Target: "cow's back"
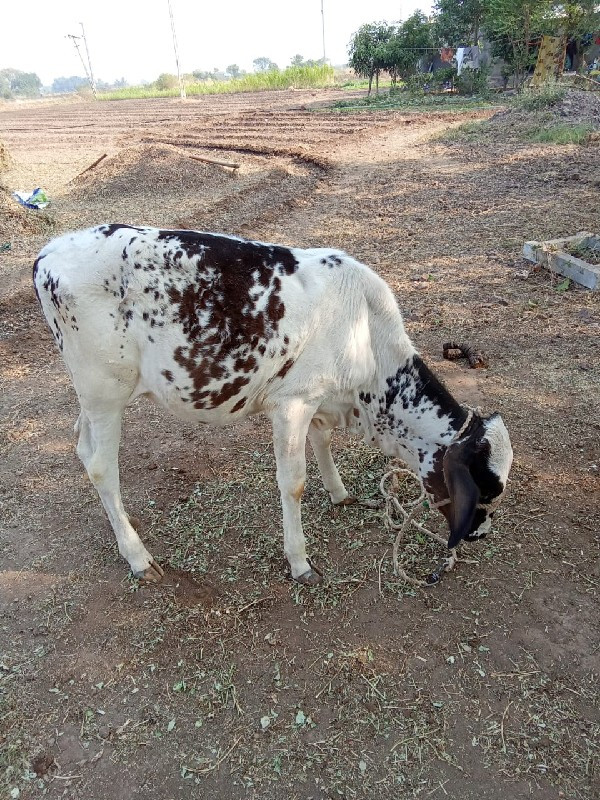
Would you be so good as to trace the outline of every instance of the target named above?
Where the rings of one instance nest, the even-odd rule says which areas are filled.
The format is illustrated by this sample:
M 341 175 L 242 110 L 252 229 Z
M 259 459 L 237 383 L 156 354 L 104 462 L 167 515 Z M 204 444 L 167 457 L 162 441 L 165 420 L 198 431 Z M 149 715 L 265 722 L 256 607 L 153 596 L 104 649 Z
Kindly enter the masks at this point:
M 231 422 L 235 417 L 263 409 L 271 396 L 287 391 L 335 393 L 338 382 L 360 383 L 373 369 L 368 328 L 369 309 L 364 297 L 364 281 L 379 281 L 370 271 L 341 252 L 323 249 L 300 250 L 203 232 L 163 230 L 119 225 L 105 225 L 55 238 L 40 254 L 34 270 L 35 285 L 48 322 L 72 374 L 91 360 L 136 383 L 132 395 L 148 392 L 180 416 L 215 422 Z

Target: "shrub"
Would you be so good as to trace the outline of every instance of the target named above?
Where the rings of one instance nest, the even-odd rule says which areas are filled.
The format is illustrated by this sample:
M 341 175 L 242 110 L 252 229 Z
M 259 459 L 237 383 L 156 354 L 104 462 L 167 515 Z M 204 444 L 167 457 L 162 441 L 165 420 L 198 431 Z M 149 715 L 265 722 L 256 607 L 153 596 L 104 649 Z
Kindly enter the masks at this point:
M 520 94 L 516 96 L 513 102 L 514 107 L 520 109 L 528 111 L 539 111 L 553 106 L 562 101 L 566 94 L 566 89 L 554 83 L 549 83 L 539 87 L 526 87 Z
M 474 95 L 485 96 L 489 94 L 489 90 L 488 81 L 490 72 L 488 67 L 483 67 L 479 69 L 464 69 L 460 75 L 456 78 L 455 86 L 460 95 Z
M 153 85 L 159 90 L 165 90 L 176 89 L 179 84 L 177 76 L 173 74 L 165 73 L 161 73 Z
M 534 142 L 557 144 L 585 144 L 593 130 L 592 126 L 588 124 L 584 124 L 574 125 L 566 123 L 561 123 L 545 128 L 541 128 L 531 132 L 527 138 Z

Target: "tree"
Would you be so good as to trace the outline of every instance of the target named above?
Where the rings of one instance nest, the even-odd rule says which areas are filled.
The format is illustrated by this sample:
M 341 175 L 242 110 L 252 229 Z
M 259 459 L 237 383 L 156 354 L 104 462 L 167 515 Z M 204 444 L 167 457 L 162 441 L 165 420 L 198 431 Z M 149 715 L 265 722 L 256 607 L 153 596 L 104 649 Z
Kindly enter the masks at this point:
M 178 87 L 179 83 L 177 76 L 173 74 L 165 73 L 161 73 L 153 84 L 159 90 L 169 90 L 174 89 Z
M 56 93 L 61 93 L 74 92 L 85 86 L 89 85 L 87 79 L 79 76 L 63 77 L 55 78 L 51 87 L 51 92 Z
M 385 68 L 386 60 L 386 45 L 394 33 L 394 27 L 384 22 L 364 24 L 354 35 L 349 45 L 349 64 L 356 74 L 369 80 L 368 94 L 371 94 L 373 77 L 376 81 L 376 94 L 378 91 L 379 73 Z
M 435 12 L 434 35 L 440 45 L 454 47 L 469 45 L 477 45 L 487 5 L 487 0 L 436 0 L 434 8 Z
M 236 64 L 232 64 L 227 66 L 225 71 L 229 75 L 234 79 L 239 77 L 241 73 L 240 67 Z
M 488 7 L 485 23 L 485 29 L 489 38 L 498 43 L 493 52 L 498 55 L 498 44 L 501 48 L 503 41 L 507 46 L 504 55 L 514 69 L 515 87 L 520 87 L 529 68 L 535 60 L 535 43 L 539 37 L 541 21 L 547 12 L 551 0 L 488 0 Z
M 42 83 L 39 77 L 34 73 L 28 73 L 12 68 L 0 69 L 0 90 L 5 98 L 9 98 L 15 95 L 27 96 L 32 97 L 39 96 Z
M 411 17 L 395 28 L 385 47 L 384 68 L 389 72 L 392 79 L 392 84 L 396 83 L 398 77 L 406 78 L 415 73 L 420 60 L 426 55 L 431 45 L 431 26 L 426 17 L 420 11 L 416 11 Z
M 298 54 L 296 54 L 291 60 L 291 66 L 295 66 L 299 67 L 304 65 L 304 59 L 302 55 Z
M 582 67 L 585 36 L 600 28 L 600 7 L 597 0 L 576 0 L 564 3 L 551 1 L 542 14 L 541 23 L 542 32 L 552 35 L 561 35 L 566 38 L 570 51 L 572 48 L 572 69 L 577 71 Z
M 266 57 L 260 57 L 253 60 L 253 64 L 257 72 L 276 71 L 279 69 L 277 64 L 270 59 Z
M 7 76 L 3 74 L 4 70 L 0 72 L 0 99 L 12 99 L 13 95 L 10 86 L 10 82 Z

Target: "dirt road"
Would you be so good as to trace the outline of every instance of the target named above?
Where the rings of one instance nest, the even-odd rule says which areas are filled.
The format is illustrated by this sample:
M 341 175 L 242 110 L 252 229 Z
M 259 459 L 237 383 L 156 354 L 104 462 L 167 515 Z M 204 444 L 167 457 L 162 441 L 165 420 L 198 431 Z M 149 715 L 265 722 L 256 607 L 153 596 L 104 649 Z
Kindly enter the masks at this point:
M 0 218 L 0 306 L 0 482 L 3 511 L 0 527 L 0 764 L 6 796 L 115 800 L 137 798 L 437 798 L 512 800 L 599 797 L 599 673 L 600 312 L 596 295 L 563 286 L 520 260 L 522 242 L 600 229 L 597 199 L 600 147 L 536 145 L 508 137 L 441 139 L 439 135 L 467 119 L 457 114 L 333 113 L 324 109 L 339 93 L 285 92 L 238 97 L 5 107 L 0 112 L 0 136 L 12 160 L 1 181 L 11 189 L 44 187 L 52 198 L 46 221 Z M 311 552 L 329 577 L 324 587 L 309 591 L 288 581 L 282 555 L 278 502 L 267 424 L 256 418 L 237 428 L 198 430 L 140 402 L 126 416 L 121 465 L 125 505 L 143 521 L 143 538 L 169 571 L 162 588 L 139 587 L 128 575 L 99 502 L 74 453 L 76 399 L 30 288 L 31 263 L 48 236 L 79 226 L 113 221 L 202 228 L 301 246 L 339 246 L 374 267 L 395 290 L 411 337 L 463 401 L 503 413 L 516 451 L 509 493 L 487 541 L 464 551 L 467 561 L 430 592 L 413 591 L 393 576 L 390 539 L 377 512 L 351 507 L 333 512 L 311 466 L 304 511 Z M 361 496 L 375 496 L 385 460 L 341 434 L 336 455 L 348 484 Z M 475 371 L 441 361 L 442 343 L 465 340 L 486 352 L 490 367 Z M 439 555 L 415 538 L 405 554 L 407 569 L 426 573 Z M 240 161 L 240 173 L 189 159 L 190 153 Z M 106 152 L 98 167 L 79 174 Z

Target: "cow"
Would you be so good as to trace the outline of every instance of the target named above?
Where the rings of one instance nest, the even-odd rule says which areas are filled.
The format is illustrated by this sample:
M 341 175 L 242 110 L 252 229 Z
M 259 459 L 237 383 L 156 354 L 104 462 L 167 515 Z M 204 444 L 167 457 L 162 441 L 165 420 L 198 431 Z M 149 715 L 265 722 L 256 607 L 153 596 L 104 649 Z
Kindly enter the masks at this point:
M 300 249 L 201 231 L 160 229 L 124 224 L 105 224 L 55 238 L 41 250 L 33 269 L 35 289 L 44 314 L 70 374 L 80 405 L 77 451 L 109 517 L 121 553 L 137 578 L 159 582 L 164 572 L 140 539 L 121 500 L 118 459 L 123 409 L 144 394 L 183 420 L 224 426 L 261 412 L 270 418 L 283 516 L 284 550 L 294 579 L 305 585 L 317 585 L 323 577 L 307 556 L 301 518 L 301 499 L 305 488 L 307 436 L 314 452 L 325 489 L 335 505 L 353 503 L 333 462 L 330 447 L 333 428 L 346 427 L 391 457 L 402 459 L 420 479 L 432 503 L 448 519 L 450 548 L 487 535 L 495 508 L 505 491 L 513 454 L 507 428 L 498 413 L 485 417 L 459 404 L 425 363 L 405 332 L 401 313 L 389 286 L 369 268 L 341 251 L 328 248 Z

